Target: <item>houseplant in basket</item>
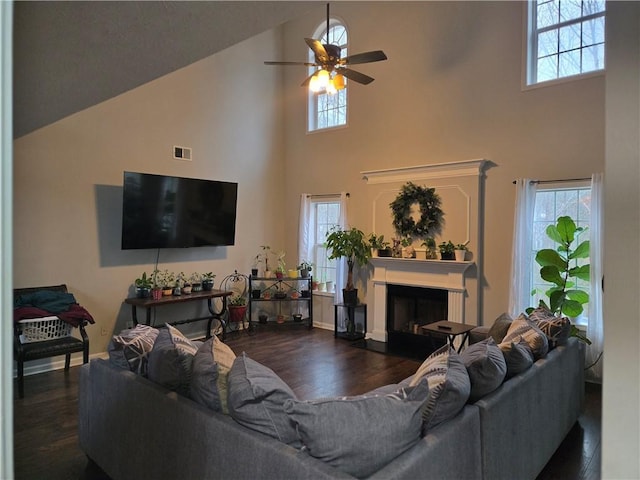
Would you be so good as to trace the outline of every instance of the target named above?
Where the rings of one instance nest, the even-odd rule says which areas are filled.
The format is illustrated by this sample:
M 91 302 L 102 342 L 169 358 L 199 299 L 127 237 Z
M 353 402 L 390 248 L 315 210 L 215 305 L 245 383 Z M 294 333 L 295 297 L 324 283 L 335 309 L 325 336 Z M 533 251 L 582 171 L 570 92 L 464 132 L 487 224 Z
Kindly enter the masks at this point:
M 330 253 L 329 259 L 337 259 L 342 257 L 346 257 L 348 269 L 347 282 L 343 292 L 343 296 L 345 304 L 357 304 L 358 300 L 358 290 L 354 287 L 353 280 L 353 268 L 356 262 L 361 266 L 367 265 L 370 254 L 370 246 L 363 232 L 355 227 L 348 230 L 333 229 L 327 235 L 325 244 L 327 249 Z
M 228 307 L 229 313 L 229 321 L 235 323 L 242 322 L 245 316 L 247 308 L 247 302 L 245 296 L 237 295 L 232 297 L 229 301 Z

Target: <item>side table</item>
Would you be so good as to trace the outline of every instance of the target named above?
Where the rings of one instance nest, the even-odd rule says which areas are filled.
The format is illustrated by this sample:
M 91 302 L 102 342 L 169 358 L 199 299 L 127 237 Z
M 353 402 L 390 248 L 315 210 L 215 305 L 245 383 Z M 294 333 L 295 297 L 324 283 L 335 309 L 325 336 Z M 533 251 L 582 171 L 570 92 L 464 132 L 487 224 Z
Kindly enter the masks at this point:
M 475 326 L 453 322 L 447 321 L 440 321 L 424 325 L 421 328 L 425 334 L 429 335 L 431 338 L 434 333 L 442 335 L 446 335 L 450 346 L 454 349 L 454 341 L 456 336 L 463 335 L 460 345 L 456 351 L 460 353 L 464 345 L 469 339 L 469 333 Z
M 353 304 L 338 303 L 334 305 L 334 338 L 342 338 L 350 340 L 359 340 L 365 338 L 367 330 L 367 307 L 365 303 Z M 339 309 L 346 309 L 347 319 L 347 331 L 338 331 L 338 317 Z M 358 310 L 363 311 L 363 327 L 361 332 L 356 330 L 355 315 Z

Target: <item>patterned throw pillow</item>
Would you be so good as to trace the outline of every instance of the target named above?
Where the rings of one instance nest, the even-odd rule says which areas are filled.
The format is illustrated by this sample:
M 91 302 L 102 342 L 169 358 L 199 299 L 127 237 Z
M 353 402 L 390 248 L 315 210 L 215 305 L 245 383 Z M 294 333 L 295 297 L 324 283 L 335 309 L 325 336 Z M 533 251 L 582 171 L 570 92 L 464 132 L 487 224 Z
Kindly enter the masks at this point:
M 157 383 L 184 396 L 189 396 L 193 359 L 202 342 L 191 342 L 175 328 L 167 324 L 165 329 L 161 330 L 149 355 L 148 370 L 148 378 Z
M 194 356 L 190 390 L 190 395 L 193 400 L 215 411 L 229 414 L 227 399 L 228 395 L 228 374 L 236 356 L 230 348 L 214 336 L 200 347 Z
M 510 378 L 528 369 L 533 365 L 534 359 L 533 354 L 529 346 L 524 340 L 521 340 L 517 343 L 509 341 L 500 343 L 498 346 L 502 352 L 506 363 L 507 370 L 506 379 Z
M 111 363 L 121 368 L 128 369 L 138 374 L 145 376 L 147 375 L 147 365 L 148 355 L 151 351 L 159 333 L 157 329 L 146 325 L 138 325 L 134 328 L 124 330 L 118 335 L 113 336 L 108 347 L 109 358 Z
M 493 338 L 490 337 L 485 340 L 474 344 L 465 349 L 460 356 L 467 369 L 471 384 L 470 401 L 474 402 L 498 388 L 503 382 L 507 372 L 507 367 L 503 353 L 494 342 Z
M 409 384 L 412 388 L 422 382 L 428 382 L 429 395 L 423 413 L 424 429 L 426 430 L 456 415 L 463 408 L 469 397 L 471 389 L 470 379 L 465 366 L 457 353 L 449 345 L 445 345 L 428 357 L 418 369 Z
M 503 341 L 508 342 L 519 343 L 521 339 L 527 343 L 533 354 L 535 360 L 542 358 L 547 354 L 549 349 L 547 337 L 534 323 L 529 320 L 525 314 L 521 314 L 517 319 L 513 321 Z
M 548 338 L 549 348 L 552 349 L 559 345 L 565 345 L 568 339 L 571 331 L 571 323 L 569 319 L 565 317 L 557 317 L 549 310 L 543 307 L 538 307 L 530 314 L 529 319 L 535 323 L 541 331 L 543 331 Z
M 424 383 L 414 388 L 401 389 L 394 393 L 383 395 L 368 395 L 309 401 L 286 400 L 284 407 L 285 411 L 295 424 L 303 444 L 310 455 L 327 463 L 339 470 L 359 478 L 366 478 L 417 443 L 421 439 L 422 419 L 421 411 L 427 395 L 424 391 L 420 400 L 412 397 L 416 390 L 425 388 Z

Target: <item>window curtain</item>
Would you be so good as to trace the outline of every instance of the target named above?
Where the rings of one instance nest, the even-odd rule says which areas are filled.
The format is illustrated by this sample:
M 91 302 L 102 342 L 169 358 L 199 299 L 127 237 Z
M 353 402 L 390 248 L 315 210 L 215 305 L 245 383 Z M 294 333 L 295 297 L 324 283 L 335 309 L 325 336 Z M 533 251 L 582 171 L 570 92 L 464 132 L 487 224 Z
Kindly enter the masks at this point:
M 585 366 L 594 365 L 585 372 L 587 380 L 602 383 L 603 358 L 597 358 L 603 353 L 603 256 L 604 252 L 603 191 L 603 173 L 592 174 L 591 187 L 591 204 L 589 233 L 590 237 L 590 286 L 589 313 L 587 328 L 587 336 L 593 344 L 587 346 L 585 362 Z
M 343 303 L 343 288 L 345 288 L 346 284 L 348 268 L 346 259 L 343 257 L 336 261 L 336 276 L 334 300 L 336 304 Z M 349 227 L 347 219 L 348 195 L 346 192 L 341 192 L 340 197 L 340 216 L 338 222 L 338 224 L 341 230 L 348 230 Z
M 298 265 L 304 260 L 311 261 L 313 256 L 311 241 L 311 235 L 310 231 L 311 225 L 311 198 L 310 194 L 302 193 L 300 200 L 299 226 L 298 247 Z
M 534 210 L 537 184 L 528 179 L 516 179 L 516 205 L 514 219 L 514 229 L 511 266 L 509 305 L 509 312 L 514 318 L 531 306 L 530 294 L 532 287 L 530 282 L 531 276 L 530 253 L 532 249 Z

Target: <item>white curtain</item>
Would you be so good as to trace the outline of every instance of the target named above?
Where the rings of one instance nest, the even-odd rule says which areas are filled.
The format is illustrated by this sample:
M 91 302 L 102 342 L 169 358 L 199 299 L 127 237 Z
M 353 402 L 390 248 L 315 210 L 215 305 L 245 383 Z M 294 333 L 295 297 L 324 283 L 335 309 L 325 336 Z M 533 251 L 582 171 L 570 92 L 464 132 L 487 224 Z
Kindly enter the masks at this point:
M 313 255 L 310 234 L 311 202 L 311 198 L 310 194 L 302 193 L 300 200 L 299 226 L 298 249 L 298 265 L 304 260 L 311 262 L 312 261 Z
M 514 228 L 511 269 L 511 277 L 509 303 L 509 313 L 515 318 L 527 308 L 531 306 L 531 292 L 532 286 L 530 282 L 530 253 L 532 249 L 534 210 L 537 184 L 529 179 L 516 179 L 516 205 L 514 219 Z
M 336 304 L 343 303 L 343 288 L 345 288 L 346 284 L 348 268 L 346 260 L 344 257 L 338 259 L 336 263 L 336 277 L 334 298 Z M 349 230 L 347 218 L 348 194 L 345 192 L 341 192 L 340 197 L 340 215 L 338 223 L 341 230 Z
M 591 187 L 591 204 L 589 233 L 590 237 L 590 287 L 589 312 L 587 330 L 587 336 L 593 344 L 587 346 L 585 363 L 587 367 L 596 361 L 603 351 L 603 255 L 604 251 L 603 212 L 604 208 L 603 201 L 603 173 L 592 174 Z M 589 381 L 602 382 L 602 372 L 603 360 L 602 358 L 585 373 Z

